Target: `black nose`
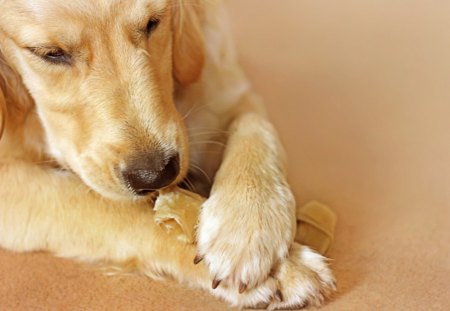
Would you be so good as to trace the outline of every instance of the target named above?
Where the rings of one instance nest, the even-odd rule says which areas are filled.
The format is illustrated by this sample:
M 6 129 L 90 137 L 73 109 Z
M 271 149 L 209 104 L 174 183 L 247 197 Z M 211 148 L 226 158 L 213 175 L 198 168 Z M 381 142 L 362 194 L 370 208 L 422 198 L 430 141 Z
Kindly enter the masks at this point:
M 170 157 L 153 154 L 138 158 L 128 165 L 126 169 L 122 173 L 123 178 L 128 187 L 130 187 L 137 195 L 145 195 L 152 191 L 160 189 L 169 185 L 175 180 L 179 173 L 180 169 L 180 164 L 179 155 L 177 154 Z

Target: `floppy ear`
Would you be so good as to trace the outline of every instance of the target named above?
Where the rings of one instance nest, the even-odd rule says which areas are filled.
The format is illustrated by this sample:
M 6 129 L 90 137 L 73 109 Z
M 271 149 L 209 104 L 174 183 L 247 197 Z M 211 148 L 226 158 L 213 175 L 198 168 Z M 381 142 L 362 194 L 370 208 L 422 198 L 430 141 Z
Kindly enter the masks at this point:
M 5 67 L 6 69 L 6 63 L 0 50 L 0 140 L 2 136 L 6 125 L 7 106 L 6 108 L 6 97 L 8 85 L 7 83 L 6 72 Z
M 0 86 L 0 140 L 2 136 L 5 128 L 6 120 L 6 103 L 3 92 L 2 88 Z M 0 80 L 0 84 L 1 86 L 1 82 Z M 1 76 L 0 79 L 1 81 Z
M 33 102 L 18 73 L 10 66 L 8 64 L 0 48 L 0 139 L 4 131 L 7 122 L 18 122 L 22 121 L 28 111 L 32 108 Z
M 203 19 L 203 4 L 204 0 L 175 0 L 173 8 L 173 74 L 176 80 L 180 85 L 185 86 L 197 81 L 201 75 L 204 63 L 204 41 L 202 25 Z

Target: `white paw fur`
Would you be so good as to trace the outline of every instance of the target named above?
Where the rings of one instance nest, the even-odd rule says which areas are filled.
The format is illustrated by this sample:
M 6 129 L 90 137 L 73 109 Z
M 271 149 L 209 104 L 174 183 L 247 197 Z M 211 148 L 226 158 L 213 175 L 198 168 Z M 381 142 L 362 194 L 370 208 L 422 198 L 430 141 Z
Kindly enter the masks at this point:
M 336 290 L 335 281 L 331 271 L 328 266 L 327 259 L 309 248 L 296 243 L 293 243 L 289 252 L 289 256 L 280 262 L 275 269 L 272 275 L 261 285 L 240 295 L 234 287 L 222 286 L 215 290 L 211 290 L 212 293 L 226 300 L 235 306 L 242 307 L 252 307 L 264 305 L 271 309 L 285 309 L 300 308 L 309 305 L 319 306 Z M 275 293 L 280 290 L 282 300 L 279 300 L 280 296 Z
M 204 204 L 200 215 L 198 230 L 198 247 L 199 255 L 203 257 L 209 269 L 212 278 L 221 282 L 221 286 L 229 286 L 234 287 L 244 284 L 249 289 L 257 286 L 265 281 L 276 262 L 285 258 L 288 252 L 289 246 L 292 242 L 296 226 L 295 217 L 294 200 L 288 187 L 281 185 L 270 190 L 266 189 L 257 192 L 251 190 L 241 194 L 234 192 L 233 196 L 227 195 L 222 195 L 222 191 L 214 193 Z

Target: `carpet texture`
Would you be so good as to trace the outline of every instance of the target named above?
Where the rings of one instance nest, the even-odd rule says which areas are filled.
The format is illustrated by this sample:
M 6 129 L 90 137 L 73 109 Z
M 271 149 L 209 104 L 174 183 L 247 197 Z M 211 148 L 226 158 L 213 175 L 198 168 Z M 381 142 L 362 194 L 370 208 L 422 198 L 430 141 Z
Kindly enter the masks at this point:
M 290 158 L 290 180 L 300 205 L 314 198 L 334 208 L 338 216 L 335 241 L 329 254 L 338 282 L 338 294 L 321 310 L 450 310 L 450 103 L 450 2 L 410 0 L 388 1 L 344 0 L 340 1 L 290 0 L 228 0 L 228 6 L 242 62 L 257 89 L 264 97 Z M 154 282 L 142 276 L 107 277 L 91 267 L 42 253 L 18 254 L 0 250 L 0 310 L 228 310 L 227 305 L 202 292 L 187 289 L 172 282 Z

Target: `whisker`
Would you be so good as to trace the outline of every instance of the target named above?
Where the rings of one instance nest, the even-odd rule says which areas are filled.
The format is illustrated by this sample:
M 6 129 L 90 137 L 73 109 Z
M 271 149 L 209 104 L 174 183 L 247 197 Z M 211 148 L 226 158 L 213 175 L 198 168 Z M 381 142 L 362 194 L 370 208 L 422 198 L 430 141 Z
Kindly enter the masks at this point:
M 209 130 L 219 130 L 221 129 L 214 127 L 202 126 L 200 127 L 192 127 L 189 129 L 196 130 L 206 129 Z
M 187 177 L 186 176 L 182 182 L 182 184 L 183 184 L 187 187 L 189 191 L 196 192 L 195 186 L 194 185 L 191 180 Z
M 225 130 L 217 128 L 209 127 L 192 127 L 188 129 L 190 132 L 194 132 L 198 130 L 203 130 L 210 131 L 216 133 L 220 133 L 229 134 L 230 132 L 229 130 Z
M 224 152 L 221 150 L 206 150 L 196 149 L 195 152 L 197 154 L 211 154 L 216 155 L 221 154 Z
M 212 184 L 211 178 L 208 175 L 201 167 L 197 165 L 191 160 L 190 167 L 194 168 L 195 169 L 199 172 L 204 176 L 205 176 L 209 184 Z
M 184 120 L 191 115 L 191 114 L 194 110 L 195 109 L 195 105 L 192 105 L 184 116 L 182 116 L 182 120 Z
M 183 6 L 187 6 L 196 7 L 202 8 L 204 6 L 197 3 L 199 2 L 191 2 L 184 0 L 186 1 L 181 1 L 171 2 L 173 3 L 169 6 L 172 8 L 175 8 Z M 210 4 L 214 2 L 211 0 L 203 0 L 203 3 Z
M 190 146 L 203 145 L 209 144 L 216 145 L 220 146 L 225 148 L 226 146 L 226 144 L 221 142 L 215 141 L 195 141 L 197 142 L 192 142 L 191 141 Z
M 206 103 L 208 104 L 198 105 L 200 106 L 193 105 L 189 110 L 185 116 L 183 117 L 183 121 L 184 120 L 189 116 L 193 114 L 197 113 L 203 109 L 208 108 L 206 107 L 211 106 L 214 104 L 212 103 Z
M 223 134 L 221 133 L 210 131 L 203 131 L 205 132 L 189 133 L 188 136 L 193 138 L 194 137 L 209 135 L 218 136 Z

